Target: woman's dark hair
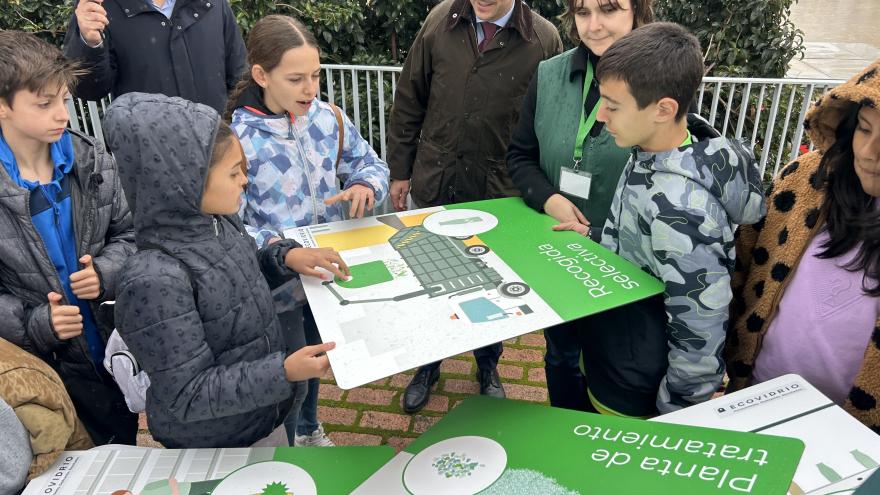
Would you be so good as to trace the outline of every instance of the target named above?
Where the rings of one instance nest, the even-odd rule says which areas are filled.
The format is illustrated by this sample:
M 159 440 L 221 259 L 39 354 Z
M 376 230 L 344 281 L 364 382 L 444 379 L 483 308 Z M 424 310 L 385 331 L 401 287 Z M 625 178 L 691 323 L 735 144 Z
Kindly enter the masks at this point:
M 876 199 L 864 191 L 854 165 L 853 140 L 858 123 L 858 116 L 861 106 L 854 105 L 837 127 L 835 142 L 824 154 L 820 163 L 817 179 L 826 183 L 826 195 L 821 210 L 830 239 L 821 246 L 824 250 L 817 257 L 824 259 L 832 259 L 845 254 L 858 247 L 858 255 L 844 268 L 854 272 L 863 271 L 863 289 L 866 294 L 873 297 L 880 296 L 880 247 L 880 213 L 875 206 Z M 873 288 L 869 285 L 873 281 Z
M 631 8 L 633 11 L 633 24 L 632 28 L 634 29 L 653 22 L 653 0 L 631 0 Z M 574 19 L 575 13 L 581 4 L 588 0 L 567 0 L 567 9 L 558 17 L 562 20 L 563 26 L 567 28 L 569 37 L 576 45 L 581 42 Z M 598 0 L 599 8 L 614 10 L 625 10 L 618 0 Z
M 251 69 L 254 65 L 260 65 L 265 71 L 270 72 L 279 64 L 283 56 L 288 50 L 305 45 L 320 51 L 316 38 L 301 22 L 291 17 L 282 15 L 269 15 L 256 22 L 249 32 L 246 45 L 248 67 L 241 79 L 230 93 L 223 119 L 229 121 L 236 107 L 236 103 L 240 95 L 253 81 Z

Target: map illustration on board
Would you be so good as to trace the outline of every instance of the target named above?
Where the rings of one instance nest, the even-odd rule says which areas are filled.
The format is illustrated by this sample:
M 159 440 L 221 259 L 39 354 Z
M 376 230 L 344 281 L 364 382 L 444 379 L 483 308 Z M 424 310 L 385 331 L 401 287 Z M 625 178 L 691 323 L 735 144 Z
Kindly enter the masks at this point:
M 352 272 L 348 279 L 303 277 L 302 283 L 323 340 L 336 342 L 337 348 L 328 354 L 339 387 L 348 389 L 437 360 L 662 293 L 662 283 L 630 263 L 575 232 L 553 232 L 554 220 L 527 207 L 518 197 L 437 207 L 292 229 L 283 233 L 306 247 L 332 247 L 338 251 Z

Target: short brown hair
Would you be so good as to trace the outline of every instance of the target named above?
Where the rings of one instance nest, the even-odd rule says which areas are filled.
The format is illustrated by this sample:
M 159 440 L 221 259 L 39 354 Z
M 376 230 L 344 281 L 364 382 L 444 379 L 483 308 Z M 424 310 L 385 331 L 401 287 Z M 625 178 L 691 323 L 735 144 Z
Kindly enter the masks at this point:
M 0 31 L 0 96 L 8 105 L 12 106 L 15 93 L 21 90 L 27 90 L 37 94 L 46 88 L 56 85 L 71 89 L 78 79 L 87 72 L 80 69 L 79 64 L 65 58 L 59 49 L 31 34 L 19 31 Z
M 631 0 L 631 8 L 633 11 L 633 24 L 632 28 L 634 29 L 653 22 L 653 0 Z M 581 42 L 574 20 L 574 15 L 579 6 L 587 0 L 567 0 L 567 8 L 560 17 L 564 26 L 568 31 L 569 38 L 576 44 Z M 620 4 L 619 0 L 599 0 L 599 5 L 602 7 L 608 6 L 613 10 L 626 10 Z
M 705 71 L 701 48 L 697 38 L 680 25 L 673 23 L 661 22 L 647 25 L 631 32 L 611 45 L 601 58 L 596 70 L 596 79 L 600 82 L 610 78 L 625 81 L 640 110 L 666 97 L 673 98 L 678 104 L 677 121 L 685 116 L 701 83 Z

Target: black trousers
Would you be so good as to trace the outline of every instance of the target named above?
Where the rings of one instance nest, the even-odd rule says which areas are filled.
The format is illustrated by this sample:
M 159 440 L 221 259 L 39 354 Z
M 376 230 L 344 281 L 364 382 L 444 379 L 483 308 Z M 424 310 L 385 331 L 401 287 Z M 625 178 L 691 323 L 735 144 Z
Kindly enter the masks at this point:
M 580 368 L 581 346 L 579 333 L 589 329 L 582 329 L 583 320 L 576 320 L 566 322 L 544 330 L 544 335 L 546 343 L 545 364 L 546 382 L 551 406 L 569 409 L 591 412 L 596 412 L 589 400 L 585 378 Z
M 661 295 L 616 308 L 579 320 L 582 325 L 578 333 L 580 339 L 587 385 L 594 397 L 603 405 L 623 414 L 631 416 L 652 416 L 657 414 L 656 399 L 660 383 L 668 368 L 668 348 L 666 330 L 667 318 L 663 299 Z
M 74 405 L 78 416 L 81 420 L 95 445 L 115 444 L 136 445 L 138 428 L 138 415 L 129 411 L 122 394 L 112 377 L 101 367 L 98 375 L 85 375 L 61 376 Z

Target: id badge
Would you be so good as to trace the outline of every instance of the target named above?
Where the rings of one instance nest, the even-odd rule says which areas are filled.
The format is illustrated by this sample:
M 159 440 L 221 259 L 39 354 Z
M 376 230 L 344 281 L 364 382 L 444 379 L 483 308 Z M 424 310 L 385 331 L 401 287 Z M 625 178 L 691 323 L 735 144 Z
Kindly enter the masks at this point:
M 563 167 L 560 174 L 560 189 L 563 193 L 585 199 L 589 199 L 592 174 L 585 171 L 578 171 Z

